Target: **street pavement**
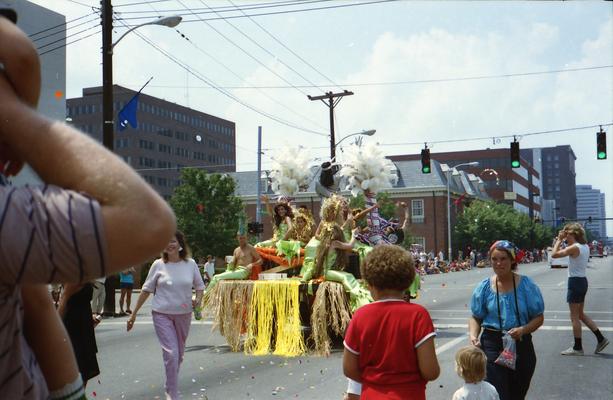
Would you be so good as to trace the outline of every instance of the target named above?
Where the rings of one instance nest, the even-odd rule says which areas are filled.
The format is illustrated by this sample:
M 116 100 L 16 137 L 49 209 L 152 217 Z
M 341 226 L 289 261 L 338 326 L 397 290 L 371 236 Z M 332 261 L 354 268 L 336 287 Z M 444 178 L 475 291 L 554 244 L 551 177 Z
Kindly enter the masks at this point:
M 346 385 L 341 366 L 342 346 L 337 346 L 329 357 L 306 356 L 291 358 L 271 356 L 247 356 L 242 353 L 232 353 L 222 337 L 211 329 L 211 321 L 194 321 L 188 338 L 185 358 L 180 375 L 180 389 L 184 399 L 232 400 L 237 399 L 302 399 L 325 400 L 341 399 Z M 592 354 L 596 344 L 594 335 L 585 329 L 583 338 L 585 357 L 560 356 L 560 351 L 572 345 L 572 334 L 567 305 L 565 301 L 567 269 L 549 269 L 545 263 L 519 265 L 519 272 L 531 277 L 542 290 L 546 306 L 545 323 L 533 336 L 538 362 L 527 399 L 613 399 L 613 344 L 598 355 Z M 164 375 L 161 352 L 152 326 L 149 304 L 139 314 L 135 328 L 128 334 L 125 329 L 127 317 L 105 319 L 96 329 L 101 375 L 88 383 L 87 392 L 89 399 L 164 399 Z M 425 306 L 430 312 L 437 330 L 436 346 L 442 375 L 427 387 L 427 399 L 451 399 L 453 392 L 463 384 L 454 369 L 454 356 L 457 349 L 467 343 L 467 319 L 470 314 L 469 305 L 471 293 L 476 284 L 493 272 L 489 268 L 423 277 L 421 297 L 415 301 Z M 588 271 L 590 285 L 585 310 L 599 326 L 604 335 L 613 341 L 613 258 L 591 259 Z

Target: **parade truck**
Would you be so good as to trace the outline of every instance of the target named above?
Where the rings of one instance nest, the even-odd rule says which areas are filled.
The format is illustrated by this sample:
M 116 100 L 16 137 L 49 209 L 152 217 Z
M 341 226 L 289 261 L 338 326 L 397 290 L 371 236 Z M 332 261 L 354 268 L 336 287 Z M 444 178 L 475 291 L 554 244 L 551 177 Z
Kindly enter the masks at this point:
M 590 257 L 597 257 L 601 258 L 604 257 L 604 249 L 603 242 L 601 241 L 594 240 L 589 244 L 590 252 Z

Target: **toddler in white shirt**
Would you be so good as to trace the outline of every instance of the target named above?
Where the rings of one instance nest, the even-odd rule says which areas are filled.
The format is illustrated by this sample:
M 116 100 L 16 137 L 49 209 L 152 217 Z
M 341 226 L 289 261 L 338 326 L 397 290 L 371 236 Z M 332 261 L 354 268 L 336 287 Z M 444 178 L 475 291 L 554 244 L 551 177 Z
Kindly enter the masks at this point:
M 457 352 L 455 357 L 456 365 L 456 371 L 461 378 L 465 381 L 464 385 L 454 393 L 452 400 L 499 400 L 499 396 L 494 386 L 483 380 L 486 375 L 486 367 L 487 361 L 485 353 L 478 347 L 471 345 L 462 348 Z

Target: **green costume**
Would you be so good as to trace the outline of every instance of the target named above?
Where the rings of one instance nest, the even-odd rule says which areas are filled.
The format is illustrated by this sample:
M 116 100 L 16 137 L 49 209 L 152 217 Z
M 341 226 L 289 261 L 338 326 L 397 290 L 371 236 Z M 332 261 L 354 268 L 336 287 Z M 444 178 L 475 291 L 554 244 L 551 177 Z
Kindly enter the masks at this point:
M 341 283 L 350 296 L 350 307 L 353 312 L 358 308 L 373 301 L 369 291 L 360 285 L 356 278 L 350 273 L 333 269 L 335 267 L 337 255 L 336 251 L 331 249 L 328 254 L 324 263 L 324 275 L 325 280 Z M 313 274 L 315 270 L 315 259 L 317 248 L 320 244 L 319 240 L 313 238 L 307 245 L 305 249 L 305 257 L 301 273 L 303 282 L 307 282 L 314 278 Z
M 275 247 L 277 242 L 284 238 L 289 228 L 286 222 L 281 222 L 278 227 L 274 226 L 273 230 L 274 230 L 272 238 L 268 240 L 257 243 L 254 247 Z
M 205 290 L 209 291 L 221 280 L 245 280 L 249 278 L 250 274 L 250 270 L 246 267 L 240 266 L 232 267 L 232 264 L 228 264 L 225 272 L 215 275 Z

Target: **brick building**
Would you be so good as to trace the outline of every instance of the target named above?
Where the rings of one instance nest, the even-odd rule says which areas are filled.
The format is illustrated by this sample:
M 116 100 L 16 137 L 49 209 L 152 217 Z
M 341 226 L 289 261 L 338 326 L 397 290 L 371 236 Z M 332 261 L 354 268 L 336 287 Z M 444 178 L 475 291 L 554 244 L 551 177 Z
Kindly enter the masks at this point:
M 130 126 L 122 131 L 115 129 L 114 138 L 114 151 L 144 177 L 164 198 L 169 199 L 175 187 L 180 184 L 180 170 L 184 167 L 198 167 L 213 172 L 231 172 L 236 170 L 235 141 L 235 124 L 236 123 L 141 93 L 139 97 L 137 114 L 138 126 L 135 130 Z M 83 88 L 83 97 L 67 99 L 66 114 L 74 126 L 102 142 L 102 87 Z M 115 84 L 113 114 L 117 121 L 117 113 L 137 92 Z
M 478 161 L 479 165 L 475 167 L 465 166 L 461 169 L 482 179 L 488 196 L 495 201 L 509 204 L 519 211 L 534 216 L 540 215 L 540 203 L 541 185 L 540 174 L 529 161 L 522 157 L 519 168 L 511 169 L 510 153 L 509 149 L 487 149 L 481 150 L 435 153 L 431 153 L 431 160 L 447 164 L 451 167 L 458 164 Z M 389 157 L 392 161 L 420 160 L 420 154 L 412 154 L 408 155 L 398 155 Z M 484 173 L 484 169 L 492 169 L 497 172 L 497 176 L 492 173 Z
M 447 230 L 447 185 L 446 176 L 438 162 L 432 161 L 432 174 L 421 174 L 420 161 L 399 161 L 394 163 L 397 169 L 398 181 L 394 187 L 385 190 L 393 201 L 405 201 L 408 206 L 410 219 L 409 230 L 414 242 L 422 245 L 428 251 L 432 250 L 436 251 L 448 249 Z M 454 201 L 460 198 L 487 198 L 483 181 L 474 175 L 462 171 L 460 174 L 451 178 L 450 183 L 451 212 L 452 228 L 456 213 L 461 210 L 462 202 L 455 206 Z M 258 177 L 256 170 L 229 174 L 237 181 L 236 194 L 241 197 L 246 206 L 246 211 L 250 220 L 255 222 L 256 212 L 257 185 L 259 178 L 262 186 L 262 192 L 274 197 L 265 180 Z M 319 214 L 321 202 L 321 198 L 315 191 L 315 185 L 313 181 L 307 191 L 299 193 L 295 196 L 294 206 L 306 205 L 311 211 L 315 217 L 316 223 L 319 222 Z M 264 239 L 272 236 L 272 226 L 268 215 L 263 215 L 264 233 L 260 236 Z M 340 193 L 346 197 L 351 196 L 348 190 Z M 403 215 L 398 211 L 397 217 L 402 221 Z

